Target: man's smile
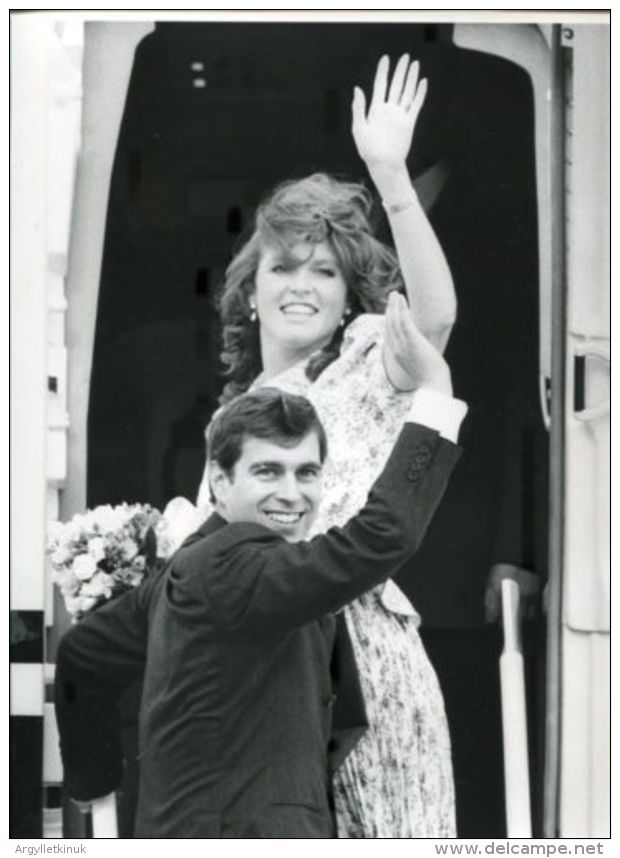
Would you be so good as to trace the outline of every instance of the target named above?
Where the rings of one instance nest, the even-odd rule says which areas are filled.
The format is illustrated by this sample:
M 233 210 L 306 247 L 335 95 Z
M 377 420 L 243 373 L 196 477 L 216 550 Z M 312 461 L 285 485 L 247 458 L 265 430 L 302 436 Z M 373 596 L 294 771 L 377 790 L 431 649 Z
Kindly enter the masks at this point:
M 264 514 L 272 521 L 275 523 L 285 525 L 294 525 L 298 523 L 304 515 L 304 511 L 296 512 L 287 512 L 271 510 L 263 510 Z

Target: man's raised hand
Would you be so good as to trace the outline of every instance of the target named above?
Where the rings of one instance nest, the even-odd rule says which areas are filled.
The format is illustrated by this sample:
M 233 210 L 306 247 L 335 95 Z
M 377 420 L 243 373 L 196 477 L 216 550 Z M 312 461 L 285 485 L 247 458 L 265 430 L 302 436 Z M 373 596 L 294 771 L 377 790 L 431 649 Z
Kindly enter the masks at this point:
M 438 350 L 421 333 L 413 320 L 404 296 L 396 292 L 392 292 L 389 297 L 385 316 L 386 326 L 383 356 L 386 372 L 392 384 L 399 390 L 404 391 L 417 389 L 422 387 L 452 396 L 451 374 L 448 365 Z

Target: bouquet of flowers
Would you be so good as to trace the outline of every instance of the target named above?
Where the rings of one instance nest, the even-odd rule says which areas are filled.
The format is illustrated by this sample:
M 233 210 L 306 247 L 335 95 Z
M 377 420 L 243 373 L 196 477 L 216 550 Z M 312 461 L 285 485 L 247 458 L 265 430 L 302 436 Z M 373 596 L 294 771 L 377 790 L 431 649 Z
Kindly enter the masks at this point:
M 50 522 L 48 528 L 47 551 L 50 557 L 53 580 L 61 590 L 67 609 L 76 621 L 98 604 L 137 586 L 157 561 L 158 552 L 155 530 L 162 518 L 161 513 L 149 505 L 123 503 L 117 506 L 103 505 L 76 515 L 68 522 Z
M 74 620 L 78 620 L 99 604 L 139 585 L 146 575 L 173 554 L 187 536 L 203 522 L 204 514 L 186 499 L 178 497 L 169 502 L 163 514 L 150 505 L 124 503 L 116 506 L 104 505 L 74 516 L 66 523 L 55 521 L 48 524 L 47 552 L 50 557 L 52 577 L 62 594 L 67 608 Z

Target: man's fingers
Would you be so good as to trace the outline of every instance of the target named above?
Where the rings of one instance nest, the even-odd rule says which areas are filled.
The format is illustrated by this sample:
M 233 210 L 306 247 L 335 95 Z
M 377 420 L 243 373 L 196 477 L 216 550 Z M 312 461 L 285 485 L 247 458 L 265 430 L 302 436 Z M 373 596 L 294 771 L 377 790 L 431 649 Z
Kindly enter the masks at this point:
M 407 361 L 406 356 L 409 352 L 406 345 L 399 322 L 400 315 L 397 302 L 394 298 L 390 297 L 386 313 L 385 343 L 394 361 L 405 370 Z
M 391 292 L 389 296 L 386 311 L 386 335 L 394 346 L 402 339 L 402 335 L 399 322 L 400 318 L 399 303 L 400 296 L 395 292 Z
M 394 316 L 394 324 L 401 336 L 411 338 L 416 338 L 421 336 L 412 318 L 406 298 L 400 293 L 393 292 Z
M 411 316 L 407 302 L 404 296 L 393 291 L 390 296 L 386 321 L 390 336 L 395 345 L 399 345 L 401 349 L 409 352 L 418 350 L 421 336 Z
M 388 101 L 393 104 L 400 104 L 405 77 L 409 63 L 409 54 L 403 54 L 400 58 L 396 66 L 389 91 Z
M 379 61 L 377 68 L 373 86 L 373 92 L 370 110 L 372 111 L 385 101 L 386 92 L 389 67 L 389 59 L 387 55 L 383 55 Z
M 395 316 L 396 310 L 395 299 L 396 293 L 392 291 L 388 296 L 385 314 L 386 328 L 386 333 L 390 336 L 394 335 L 393 334 L 395 323 Z
M 393 290 L 389 295 L 388 302 L 388 311 L 389 311 L 392 324 L 398 325 L 402 316 L 403 310 L 407 311 L 407 304 L 403 295 Z

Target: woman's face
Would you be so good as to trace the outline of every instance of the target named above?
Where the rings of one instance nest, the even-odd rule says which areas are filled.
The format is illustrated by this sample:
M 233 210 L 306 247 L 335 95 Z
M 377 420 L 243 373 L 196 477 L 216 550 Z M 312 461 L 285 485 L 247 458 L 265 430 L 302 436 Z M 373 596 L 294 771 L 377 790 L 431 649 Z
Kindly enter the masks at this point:
M 261 338 L 268 337 L 273 343 L 291 350 L 309 353 L 322 347 L 330 341 L 344 314 L 347 296 L 347 285 L 332 250 L 327 242 L 315 243 L 301 242 L 292 248 L 291 254 L 284 254 L 280 248 L 265 246 L 262 251 L 255 278 L 255 297 L 257 314 L 260 324 Z

